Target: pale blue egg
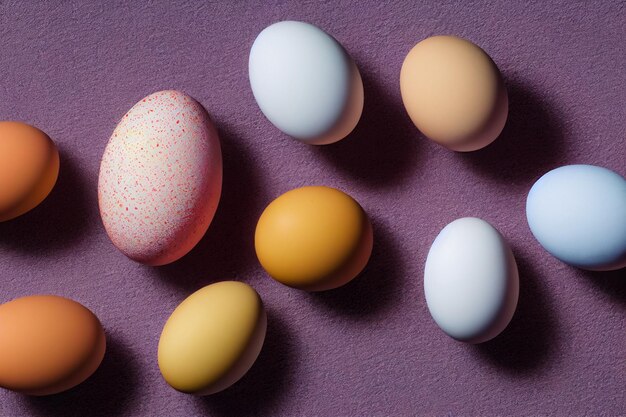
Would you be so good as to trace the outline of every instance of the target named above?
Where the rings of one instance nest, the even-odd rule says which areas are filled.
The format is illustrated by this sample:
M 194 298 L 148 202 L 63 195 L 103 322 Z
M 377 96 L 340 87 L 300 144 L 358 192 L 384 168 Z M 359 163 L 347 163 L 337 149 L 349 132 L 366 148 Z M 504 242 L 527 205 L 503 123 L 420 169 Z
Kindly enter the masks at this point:
M 528 195 L 526 207 L 527 220 L 532 233 L 542 246 L 555 257 L 568 264 L 590 270 L 616 270 L 626 266 L 626 180 L 620 175 L 608 169 L 590 165 L 570 165 L 557 168 L 543 175 L 532 187 Z

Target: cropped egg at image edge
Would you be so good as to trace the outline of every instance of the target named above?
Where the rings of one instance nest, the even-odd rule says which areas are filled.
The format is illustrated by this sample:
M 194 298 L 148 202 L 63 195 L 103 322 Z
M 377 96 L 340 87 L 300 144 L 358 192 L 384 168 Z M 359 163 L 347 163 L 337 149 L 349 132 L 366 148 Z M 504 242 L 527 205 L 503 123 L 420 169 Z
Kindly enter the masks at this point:
M 488 416 L 625 416 L 626 412 L 626 69 L 626 8 L 621 1 L 489 2 L 436 1 L 202 2 L 187 0 L 141 2 L 0 2 L 0 406 L 0 417 L 145 416 Z

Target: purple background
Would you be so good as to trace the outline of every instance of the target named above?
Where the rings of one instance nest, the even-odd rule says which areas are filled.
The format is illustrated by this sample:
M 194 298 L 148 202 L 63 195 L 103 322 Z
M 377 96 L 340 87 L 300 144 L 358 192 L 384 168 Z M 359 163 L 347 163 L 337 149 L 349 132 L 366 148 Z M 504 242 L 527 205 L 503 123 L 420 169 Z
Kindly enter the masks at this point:
M 30 398 L 1 390 L 0 415 L 71 416 L 212 416 L 263 415 L 273 416 L 500 415 L 618 416 L 626 414 L 626 283 L 622 272 L 590 273 L 568 267 L 547 254 L 532 237 L 525 221 L 525 196 L 533 182 L 546 170 L 568 163 L 595 163 L 626 175 L 626 7 L 624 2 L 496 2 L 492 3 L 438 2 L 381 4 L 378 0 L 293 4 L 274 1 L 265 5 L 168 1 L 142 2 L 37 2 L 0 0 L 0 119 L 21 119 L 46 131 L 59 146 L 62 159 L 60 177 L 51 195 L 35 211 L 0 226 L 1 302 L 30 293 L 53 293 L 73 298 L 93 310 L 105 325 L 109 347 L 101 368 L 86 383 L 66 393 L 46 398 Z M 215 220 L 199 246 L 179 262 L 162 268 L 145 267 L 127 259 L 109 242 L 99 218 L 96 189 L 100 157 L 119 118 L 137 101 L 154 91 L 173 88 L 188 92 L 206 107 L 221 131 L 224 161 L 224 191 Z M 354 57 L 364 77 L 366 104 L 361 122 L 346 141 L 324 147 L 305 146 L 284 136 L 264 118 L 255 103 L 247 79 L 248 51 L 257 33 L 271 23 L 284 19 L 307 20 L 334 35 Z M 312 295 L 282 286 L 267 277 L 256 261 L 252 242 L 255 223 L 265 205 L 284 191 L 307 184 L 338 186 L 356 198 L 370 214 L 375 227 L 375 248 L 366 272 L 343 289 Z M 503 72 L 510 96 L 510 117 L 500 138 L 486 149 L 470 154 L 452 153 L 425 140 L 411 124 L 399 98 L 399 70 L 405 54 L 419 39 L 445 33 L 465 36 L 487 50 Z M 205 399 L 171 390 L 161 378 L 156 361 L 157 338 L 166 319 L 178 303 L 199 287 L 225 278 L 246 281 L 258 289 L 270 313 L 266 344 L 251 372 L 229 390 Z M 445 224 L 463 215 L 486 218 L 507 237 L 519 262 L 521 285 L 519 307 L 508 329 L 493 341 L 476 347 L 455 342 L 437 328 L 426 309 L 422 284 L 424 261 L 431 242 Z

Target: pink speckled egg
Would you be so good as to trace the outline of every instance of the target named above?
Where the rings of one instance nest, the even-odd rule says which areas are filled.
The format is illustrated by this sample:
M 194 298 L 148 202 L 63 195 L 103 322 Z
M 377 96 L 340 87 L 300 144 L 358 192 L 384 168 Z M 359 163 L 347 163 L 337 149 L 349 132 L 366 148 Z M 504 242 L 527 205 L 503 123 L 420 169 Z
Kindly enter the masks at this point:
M 149 265 L 163 265 L 181 258 L 195 246 L 205 233 L 215 213 L 220 197 L 222 181 L 222 158 L 218 134 L 206 111 L 196 100 L 184 93 L 174 90 L 157 92 L 146 97 L 136 104 L 124 115 L 112 134 L 104 153 L 99 173 L 98 196 L 101 216 L 107 233 L 115 246 L 130 259 Z

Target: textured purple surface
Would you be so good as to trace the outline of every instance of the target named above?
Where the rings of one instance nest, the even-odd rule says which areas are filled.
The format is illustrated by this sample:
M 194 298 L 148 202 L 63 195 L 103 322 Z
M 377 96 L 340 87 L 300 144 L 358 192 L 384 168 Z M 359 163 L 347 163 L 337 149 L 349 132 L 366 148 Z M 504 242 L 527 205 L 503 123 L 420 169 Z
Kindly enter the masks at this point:
M 587 273 L 564 265 L 544 252 L 528 231 L 524 212 L 525 196 L 534 180 L 547 170 L 566 163 L 595 163 L 626 175 L 626 28 L 625 2 L 500 2 L 467 5 L 465 1 L 382 4 L 377 0 L 296 4 L 273 2 L 264 5 L 168 1 L 103 3 L 0 1 L 0 119 L 21 119 L 46 131 L 59 144 L 62 160 L 59 182 L 49 198 L 38 208 L 15 221 L 0 224 L 1 301 L 32 293 L 52 293 L 71 297 L 92 309 L 104 323 L 110 345 L 102 366 L 89 381 L 67 393 L 47 398 L 30 398 L 4 391 L 0 392 L 0 415 L 71 416 L 227 416 L 248 415 L 289 416 L 483 415 L 617 416 L 626 414 L 626 283 L 622 273 Z M 199 247 L 178 263 L 162 268 L 144 267 L 125 258 L 109 242 L 98 216 L 96 189 L 100 157 L 118 119 L 141 97 L 168 87 L 185 91 L 205 105 L 220 129 L 224 152 L 224 193 L 214 222 Z M 334 35 L 356 59 L 365 81 L 366 105 L 361 123 L 346 141 L 322 148 L 303 145 L 282 135 L 259 113 L 247 81 L 247 53 L 257 33 L 270 23 L 285 19 L 307 20 Z M 255 259 L 252 242 L 255 221 L 266 204 L 282 192 L 306 184 L 324 184 L 342 188 L 358 199 L 374 220 L 376 241 L 373 256 L 364 274 L 345 288 L 322 294 L 307 294 L 279 285 L 266 276 Z M 418 40 L 444 32 L 471 38 L 491 55 L 504 74 L 510 95 L 510 117 L 502 136 L 488 148 L 472 154 L 455 154 L 426 141 L 411 124 L 400 101 L 398 78 L 403 57 Z M 254 285 L 269 309 L 269 331 L 261 356 L 249 374 L 231 389 L 206 399 L 174 392 L 160 377 L 155 356 L 161 327 L 177 303 L 203 285 L 223 279 L 239 279 Z M 489 221 L 509 238 L 521 271 L 521 303 L 510 327 L 494 341 L 476 347 L 449 340 L 433 323 L 426 308 L 422 286 L 423 264 L 431 242 L 443 225 L 460 216 L 479 216 Z

